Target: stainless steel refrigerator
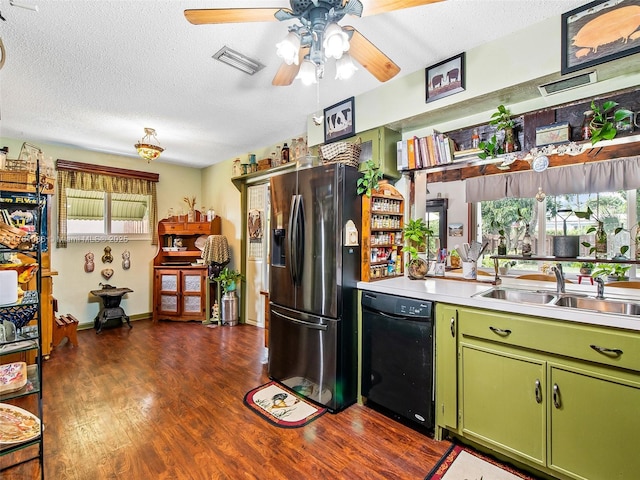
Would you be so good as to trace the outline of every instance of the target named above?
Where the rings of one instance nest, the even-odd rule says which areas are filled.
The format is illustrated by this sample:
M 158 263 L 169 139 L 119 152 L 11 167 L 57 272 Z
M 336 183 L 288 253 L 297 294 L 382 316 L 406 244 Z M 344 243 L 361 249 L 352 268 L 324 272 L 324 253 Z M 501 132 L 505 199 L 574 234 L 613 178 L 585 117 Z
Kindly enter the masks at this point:
M 284 174 L 271 178 L 271 224 L 269 352 L 268 372 L 269 376 L 315 402 L 325 406 L 332 412 L 336 412 L 355 402 L 357 391 L 357 298 L 356 283 L 360 277 L 360 247 L 356 245 L 345 245 L 345 227 L 350 219 L 360 230 L 361 220 L 361 198 L 356 194 L 357 169 L 341 164 L 329 164 Z

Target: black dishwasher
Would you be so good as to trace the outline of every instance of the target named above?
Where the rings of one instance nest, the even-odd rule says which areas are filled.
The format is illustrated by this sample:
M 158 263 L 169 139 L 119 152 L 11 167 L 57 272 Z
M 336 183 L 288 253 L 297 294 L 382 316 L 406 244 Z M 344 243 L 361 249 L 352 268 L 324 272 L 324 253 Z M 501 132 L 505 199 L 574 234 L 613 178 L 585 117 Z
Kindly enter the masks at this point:
M 433 373 L 434 369 L 433 314 L 433 302 L 424 301 L 378 293 L 362 291 L 362 395 L 366 397 L 367 403 L 381 406 L 393 413 L 430 429 L 434 427 Z

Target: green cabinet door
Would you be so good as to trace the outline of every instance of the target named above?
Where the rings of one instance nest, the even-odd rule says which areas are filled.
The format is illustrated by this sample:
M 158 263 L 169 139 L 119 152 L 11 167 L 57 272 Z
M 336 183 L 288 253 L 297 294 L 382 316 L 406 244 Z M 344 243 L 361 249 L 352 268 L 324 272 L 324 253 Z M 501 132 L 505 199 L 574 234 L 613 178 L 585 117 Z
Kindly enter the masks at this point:
M 453 430 L 457 430 L 457 310 L 454 306 L 442 304 L 436 304 L 435 346 L 435 358 L 436 410 L 435 414 L 436 422 L 436 438 L 441 440 L 443 427 Z
M 640 376 L 602 369 L 595 371 L 550 364 L 549 401 L 550 416 L 549 429 L 550 444 L 549 453 L 549 467 L 577 479 L 602 480 L 623 480 L 640 478 L 640 456 L 638 450 L 638 437 L 640 430 Z
M 461 423 L 464 436 L 474 437 L 486 444 L 496 446 L 499 450 L 520 455 L 537 465 L 544 465 L 546 460 L 545 444 L 546 416 L 544 392 L 546 365 L 544 361 L 519 354 L 516 349 L 500 349 L 470 342 L 460 344 Z
M 371 159 L 380 167 L 385 178 L 390 179 L 399 179 L 402 175 L 398 172 L 397 165 L 397 141 L 401 140 L 401 134 L 386 127 L 381 127 L 374 129 L 362 132 L 353 137 L 346 140 L 348 142 L 355 142 L 359 137 L 362 142 L 362 150 L 360 158 L 361 163 Z

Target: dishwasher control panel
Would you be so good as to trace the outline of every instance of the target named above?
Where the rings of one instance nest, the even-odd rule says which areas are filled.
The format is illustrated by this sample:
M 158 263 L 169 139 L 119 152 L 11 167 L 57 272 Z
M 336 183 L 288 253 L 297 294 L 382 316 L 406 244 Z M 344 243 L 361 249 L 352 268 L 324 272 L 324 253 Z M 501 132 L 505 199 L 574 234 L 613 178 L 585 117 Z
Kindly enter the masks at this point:
M 433 313 L 433 304 L 432 302 L 409 298 L 371 292 L 363 292 L 362 297 L 362 306 L 371 310 L 382 312 L 387 314 L 406 317 L 431 318 Z

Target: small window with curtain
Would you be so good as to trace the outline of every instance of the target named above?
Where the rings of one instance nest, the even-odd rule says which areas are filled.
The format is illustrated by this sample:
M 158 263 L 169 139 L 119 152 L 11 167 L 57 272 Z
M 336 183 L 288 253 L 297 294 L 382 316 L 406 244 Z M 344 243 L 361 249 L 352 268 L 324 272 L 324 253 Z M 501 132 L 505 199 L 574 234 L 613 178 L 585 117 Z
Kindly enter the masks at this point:
M 149 214 L 150 196 L 137 194 L 110 193 L 97 191 L 89 191 L 67 188 L 67 234 L 72 239 L 89 235 L 94 236 L 96 240 L 102 239 L 115 241 L 121 235 L 122 240 L 149 239 Z

